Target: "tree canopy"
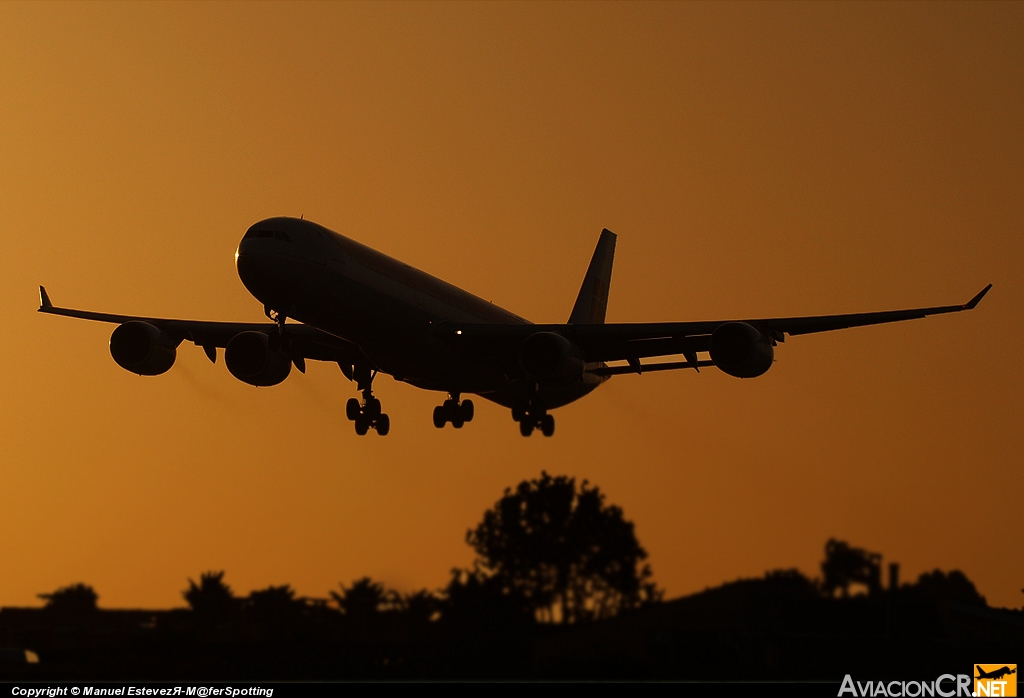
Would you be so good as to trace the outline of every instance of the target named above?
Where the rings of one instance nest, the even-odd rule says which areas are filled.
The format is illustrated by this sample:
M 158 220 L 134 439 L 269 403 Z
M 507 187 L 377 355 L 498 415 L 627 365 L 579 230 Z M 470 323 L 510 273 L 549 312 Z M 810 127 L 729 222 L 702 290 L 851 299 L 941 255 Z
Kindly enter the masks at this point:
M 478 554 L 477 564 L 508 593 L 520 596 L 538 620 L 567 623 L 603 618 L 660 598 L 660 593 L 652 582 L 650 567 L 643 562 L 648 556 L 637 540 L 633 524 L 625 519 L 619 507 L 605 504 L 604 495 L 585 481 L 578 487 L 574 478 L 563 476 L 553 477 L 543 471 L 541 478 L 520 483 L 514 490 L 508 489 L 476 528 L 467 532 L 467 541 Z

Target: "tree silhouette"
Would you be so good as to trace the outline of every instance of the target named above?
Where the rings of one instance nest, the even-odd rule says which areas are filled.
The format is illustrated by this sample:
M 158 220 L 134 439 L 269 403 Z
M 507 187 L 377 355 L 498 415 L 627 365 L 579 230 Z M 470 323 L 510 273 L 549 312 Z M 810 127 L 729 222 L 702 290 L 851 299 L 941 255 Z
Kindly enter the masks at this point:
M 394 592 L 387 592 L 381 583 L 374 582 L 370 577 L 364 577 L 353 582 L 352 586 L 347 588 L 343 585 L 339 585 L 342 590 L 341 594 L 331 591 L 330 595 L 344 614 L 353 620 L 364 621 L 385 610 L 389 610 L 394 607 L 396 601 Z
M 397 608 L 407 621 L 416 624 L 423 625 L 435 620 L 440 610 L 440 600 L 434 595 L 425 589 L 400 597 Z
M 847 543 L 833 538 L 826 543 L 824 560 L 821 565 L 823 574 L 822 589 L 824 594 L 831 597 L 838 588 L 844 598 L 848 596 L 850 583 L 862 583 L 867 587 L 869 594 L 875 595 L 881 591 L 881 554 L 871 553 L 863 549 L 850 547 Z
M 508 489 L 475 529 L 467 532 L 467 541 L 479 555 L 478 564 L 505 589 L 519 594 L 539 621 L 568 623 L 607 617 L 661 597 L 652 581 L 649 566 L 641 563 L 648 555 L 636 540 L 633 524 L 625 520 L 620 507 L 604 505 L 604 497 L 596 487 L 590 487 L 585 480 L 577 490 L 575 479 L 564 476 L 552 477 L 543 471 L 542 478 L 523 482 L 513 491 Z
M 57 589 L 51 593 L 37 595 L 47 601 L 45 608 L 64 613 L 85 613 L 97 610 L 98 595 L 92 587 L 83 583 L 78 583 Z
M 189 579 L 189 589 L 183 592 L 183 596 L 194 613 L 206 619 L 215 620 L 222 620 L 231 616 L 239 607 L 239 600 L 235 598 L 230 588 L 223 581 L 224 571 L 216 572 L 210 571 L 202 574 L 198 586 L 193 580 Z

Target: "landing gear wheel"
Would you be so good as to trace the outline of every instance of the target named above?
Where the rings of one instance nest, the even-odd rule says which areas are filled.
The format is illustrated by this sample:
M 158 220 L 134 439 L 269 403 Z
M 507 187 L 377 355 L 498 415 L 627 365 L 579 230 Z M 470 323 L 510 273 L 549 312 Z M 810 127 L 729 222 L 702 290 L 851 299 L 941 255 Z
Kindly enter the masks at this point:
M 381 401 L 372 395 L 372 382 L 377 372 L 365 366 L 355 365 L 352 369 L 352 375 L 357 381 L 358 387 L 362 394 L 362 402 L 353 397 L 346 402 L 346 417 L 353 422 L 357 435 L 363 436 L 373 427 L 381 437 L 390 431 L 390 420 L 388 415 L 382 413 Z
M 545 437 L 549 437 L 554 434 L 555 424 L 553 416 L 546 413 L 540 420 L 540 429 Z
M 525 420 L 520 422 L 520 433 L 525 437 L 529 437 L 532 433 L 534 429 L 534 425 L 529 421 Z
M 435 427 L 440 429 L 450 422 L 454 428 L 459 429 L 472 420 L 475 412 L 472 400 L 459 401 L 459 396 L 458 392 L 452 392 L 442 404 L 434 408 L 433 415 L 433 422 Z
M 526 409 L 520 405 L 516 405 L 512 407 L 511 413 L 513 421 L 518 422 L 523 422 L 526 418 Z
M 355 398 L 350 398 L 346 404 L 346 416 L 349 421 L 356 421 L 361 413 L 361 407 L 358 400 Z

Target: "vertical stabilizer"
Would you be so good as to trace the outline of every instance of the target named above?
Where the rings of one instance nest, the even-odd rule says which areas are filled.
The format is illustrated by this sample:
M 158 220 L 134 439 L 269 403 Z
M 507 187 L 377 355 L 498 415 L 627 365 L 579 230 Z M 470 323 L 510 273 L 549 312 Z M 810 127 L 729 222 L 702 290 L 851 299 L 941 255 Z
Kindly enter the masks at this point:
M 615 248 L 616 235 L 607 229 L 603 229 L 579 293 L 569 318 L 569 324 L 604 324 Z

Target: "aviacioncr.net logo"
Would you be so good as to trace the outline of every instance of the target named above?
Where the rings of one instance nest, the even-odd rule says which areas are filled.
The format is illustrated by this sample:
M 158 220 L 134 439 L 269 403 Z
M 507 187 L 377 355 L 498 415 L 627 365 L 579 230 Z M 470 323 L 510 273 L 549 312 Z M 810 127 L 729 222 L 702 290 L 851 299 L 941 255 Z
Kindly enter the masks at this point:
M 875 698 L 883 696 L 889 698 L 918 698 L 922 696 L 929 698 L 936 696 L 940 698 L 972 698 L 971 682 L 972 676 L 964 674 L 944 674 L 931 681 L 903 681 L 899 680 L 887 681 L 855 681 L 848 673 L 844 678 L 838 694 L 839 698 L 847 695 L 856 698 Z

